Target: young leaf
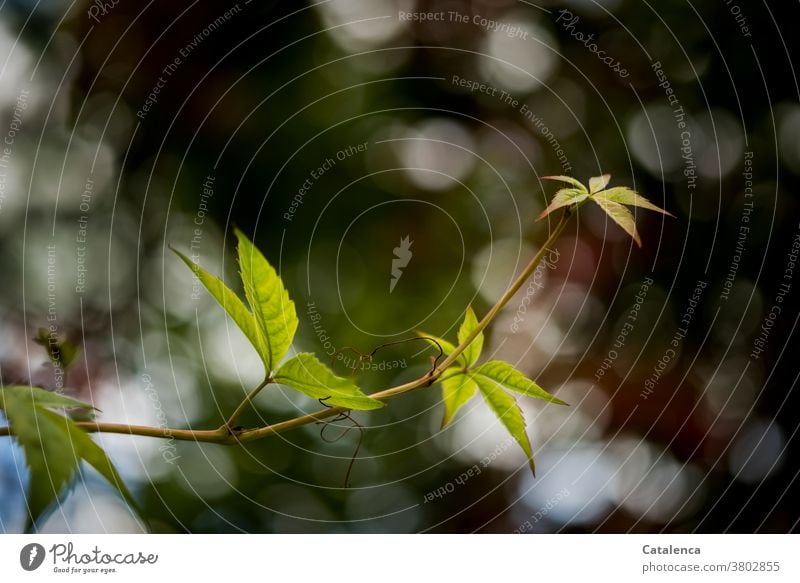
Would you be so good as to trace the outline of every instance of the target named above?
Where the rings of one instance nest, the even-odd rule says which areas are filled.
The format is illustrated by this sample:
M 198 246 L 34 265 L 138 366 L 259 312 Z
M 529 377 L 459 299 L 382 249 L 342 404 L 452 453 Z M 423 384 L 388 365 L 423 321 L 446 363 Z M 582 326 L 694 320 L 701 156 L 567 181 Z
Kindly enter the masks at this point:
M 467 367 L 473 366 L 480 356 L 483 348 L 484 339 L 482 331 L 470 343 L 462 353 Z M 459 344 L 464 343 L 472 332 L 477 328 L 479 323 L 471 305 L 467 309 L 464 320 L 461 325 L 458 332 L 458 338 Z
M 315 399 L 324 399 L 326 404 L 344 407 L 349 409 L 364 410 L 375 409 L 383 407 L 384 403 L 368 396 L 363 393 L 348 379 L 337 376 L 311 353 L 300 353 L 284 363 L 273 375 L 275 382 L 288 386 L 305 394 Z
M 544 209 L 536 219 L 540 220 L 557 209 L 579 203 L 589 197 L 589 194 L 585 192 L 585 189 L 581 190 L 575 189 L 560 189 L 555 195 L 548 207 Z
M 455 345 L 448 341 L 444 339 L 421 331 L 417 331 L 418 335 L 429 339 L 436 342 L 441 348 L 444 355 L 447 356 L 455 350 Z M 432 342 L 430 342 L 432 348 L 435 349 L 438 347 Z
M 442 338 L 424 332 L 418 331 L 419 335 L 435 341 L 440 345 L 445 356 L 448 356 L 455 351 L 456 346 L 450 342 Z M 455 362 L 463 367 L 469 367 L 463 351 L 457 358 Z M 431 342 L 431 346 L 436 350 L 436 345 Z
M 535 466 L 532 449 L 526 430 L 525 420 L 514 398 L 501 389 L 496 383 L 480 375 L 474 375 L 473 377 L 487 403 L 510 433 L 519 444 L 528 458 L 530 468 L 535 476 Z
M 255 317 L 245 305 L 236 293 L 232 290 L 220 279 L 207 272 L 185 255 L 173 248 L 172 250 L 195 274 L 208 291 L 212 295 L 241 330 L 256 350 L 269 371 L 270 355 L 266 349 L 266 345 L 262 337 Z
M 30 472 L 28 497 L 29 527 L 38 519 L 72 480 L 78 470 L 80 461 L 85 460 L 95 467 L 123 496 L 135 508 L 135 502 L 103 450 L 92 441 L 90 437 L 71 420 L 44 407 L 92 407 L 79 401 L 40 389 L 24 386 L 10 386 L 0 390 L 0 409 L 4 410 L 14 434 L 15 439 L 23 449 Z
M 459 409 L 471 399 L 477 391 L 478 387 L 474 380 L 468 375 L 456 369 L 448 369 L 441 378 L 445 411 L 442 423 L 442 428 L 446 427 L 452 420 Z
M 631 235 L 635 242 L 641 247 L 641 240 L 636 229 L 634 217 L 630 211 L 625 207 L 618 203 L 596 195 L 593 199 L 606 213 L 611 219 L 624 229 L 627 233 Z
M 541 178 L 548 180 L 557 181 L 569 184 L 582 193 L 588 193 L 586 187 L 579 181 L 571 177 L 561 175 L 557 176 L 545 176 Z
M 474 370 L 474 374 L 482 376 L 510 390 L 523 395 L 540 399 L 557 404 L 564 405 L 568 404 L 547 392 L 534 382 L 530 380 L 508 363 L 501 361 L 488 361 Z
M 589 191 L 593 194 L 603 190 L 609 183 L 611 179 L 611 174 L 605 174 L 600 176 L 590 178 L 589 183 Z
M 602 198 L 614 202 L 622 204 L 644 208 L 658 212 L 674 218 L 675 216 L 653 204 L 648 200 L 627 187 L 615 187 L 599 193 L 595 196 L 595 200 Z
M 265 363 L 268 371 L 274 370 L 289 350 L 299 324 L 294 303 L 290 298 L 280 277 L 262 254 L 239 229 L 235 230 L 238 241 L 238 253 L 242 279 L 247 299 L 252 309 L 265 342 L 267 359 Z

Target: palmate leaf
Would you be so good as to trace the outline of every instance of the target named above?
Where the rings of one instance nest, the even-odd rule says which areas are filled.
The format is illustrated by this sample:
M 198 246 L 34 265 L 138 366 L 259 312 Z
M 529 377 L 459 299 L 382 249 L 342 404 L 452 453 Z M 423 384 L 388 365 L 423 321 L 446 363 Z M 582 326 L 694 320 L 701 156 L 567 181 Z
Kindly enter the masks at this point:
M 275 382 L 288 386 L 305 394 L 315 399 L 323 399 L 325 404 L 339 406 L 350 409 L 363 410 L 377 409 L 383 407 L 384 403 L 376 399 L 371 398 L 360 391 L 357 386 L 347 379 L 336 375 L 314 355 L 310 353 L 300 353 L 284 363 L 273 375 Z
M 240 230 L 236 229 L 235 233 L 238 240 L 238 253 L 240 269 L 246 297 L 255 316 L 266 345 L 265 362 L 268 371 L 274 370 L 289 350 L 299 324 L 294 303 L 290 298 L 280 277 L 261 253 Z
M 87 434 L 70 419 L 47 409 L 57 407 L 70 408 L 74 407 L 93 408 L 89 404 L 67 397 L 32 387 L 22 386 L 8 386 L 0 390 L 0 407 L 4 412 L 14 433 L 14 437 L 23 449 L 30 474 L 28 497 L 28 530 L 32 527 L 40 516 L 57 500 L 59 495 L 72 481 L 79 469 L 80 460 L 86 461 L 110 482 L 132 507 L 136 507 L 134 499 L 121 479 L 107 455 Z
M 515 368 L 510 363 L 494 360 L 496 361 L 488 361 L 475 369 L 474 374 L 481 376 L 510 390 L 523 395 L 540 399 L 560 405 L 568 405 L 565 402 L 550 394 Z
M 550 176 L 544 178 L 569 184 L 575 188 L 562 189 L 557 192 L 548 206 L 539 216 L 537 220 L 541 219 L 560 208 L 581 203 L 587 199 L 592 200 L 615 222 L 620 226 L 633 238 L 637 245 L 641 246 L 641 240 L 637 231 L 633 214 L 624 205 L 635 206 L 662 213 L 670 217 L 674 216 L 665 210 L 658 207 L 628 187 L 617 187 L 606 189 L 611 179 L 610 173 L 588 179 L 590 184 L 588 189 L 576 179 L 565 176 Z
M 477 327 L 479 323 L 473 309 L 469 306 L 466 312 L 465 317 L 460 327 L 457 335 L 459 344 L 464 343 Z M 483 348 L 484 337 L 481 331 L 465 349 L 462 354 L 467 367 L 473 366 L 480 356 Z
M 474 375 L 473 378 L 480 390 L 486 402 L 520 446 L 525 453 L 532 471 L 535 476 L 535 465 L 532 448 L 526 430 L 526 425 L 522 412 L 513 397 L 501 389 L 496 383 L 481 375 Z
M 445 411 L 442 423 L 443 428 L 447 426 L 452 421 L 459 409 L 471 399 L 479 388 L 470 374 L 466 374 L 459 370 L 452 368 L 446 371 L 442 376 L 440 380 L 442 386 Z

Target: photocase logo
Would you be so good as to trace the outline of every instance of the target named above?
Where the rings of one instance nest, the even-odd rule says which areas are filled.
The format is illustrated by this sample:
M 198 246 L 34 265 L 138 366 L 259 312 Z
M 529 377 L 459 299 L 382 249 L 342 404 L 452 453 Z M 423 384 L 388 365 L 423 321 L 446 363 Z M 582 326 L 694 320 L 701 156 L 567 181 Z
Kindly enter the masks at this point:
M 24 546 L 20 553 L 20 563 L 23 569 L 27 571 L 33 571 L 40 567 L 44 560 L 46 553 L 44 547 L 37 543 L 31 543 Z
M 392 260 L 391 276 L 389 288 L 391 294 L 403 273 L 402 269 L 408 265 L 413 255 L 410 248 L 413 243 L 408 235 L 400 240 L 400 245 L 393 249 L 394 258 Z

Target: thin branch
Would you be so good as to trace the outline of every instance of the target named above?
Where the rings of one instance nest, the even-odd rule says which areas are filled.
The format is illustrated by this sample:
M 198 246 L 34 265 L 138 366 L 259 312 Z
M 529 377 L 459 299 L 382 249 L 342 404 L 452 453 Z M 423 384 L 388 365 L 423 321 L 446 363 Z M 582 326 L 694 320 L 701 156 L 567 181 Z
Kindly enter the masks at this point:
M 227 430 L 230 434 L 234 426 L 234 424 L 247 407 L 251 404 L 256 395 L 268 384 L 272 382 L 271 377 L 267 376 L 259 385 L 252 390 L 238 406 L 226 422 L 220 429 L 223 430 Z
M 206 442 L 228 445 L 258 440 L 305 425 L 339 415 L 350 410 L 340 407 L 333 407 L 262 427 L 250 429 L 237 430 L 231 426 L 256 394 L 271 381 L 268 378 L 251 392 L 222 427 L 214 430 L 201 430 L 177 429 L 109 423 L 77 422 L 78 426 L 89 432 L 118 433 L 187 441 Z M 538 252 L 497 302 L 487 313 L 465 340 L 458 345 L 444 360 L 420 378 L 370 395 L 374 399 L 385 401 L 414 390 L 429 386 L 448 368 L 479 334 L 483 331 L 528 279 L 563 231 L 572 213 L 568 209 Z M 8 427 L 0 427 L 0 436 L 12 435 L 13 431 Z

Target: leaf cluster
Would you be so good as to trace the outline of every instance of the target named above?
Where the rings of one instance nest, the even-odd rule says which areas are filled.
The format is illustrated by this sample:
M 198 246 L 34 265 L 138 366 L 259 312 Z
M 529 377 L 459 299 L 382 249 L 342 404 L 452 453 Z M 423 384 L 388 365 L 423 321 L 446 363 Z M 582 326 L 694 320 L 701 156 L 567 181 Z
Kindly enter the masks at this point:
M 439 379 L 445 410 L 441 427 L 445 427 L 451 423 L 459 410 L 478 393 L 521 447 L 528 459 L 531 470 L 535 473 L 535 462 L 523 415 L 515 399 L 508 391 L 562 405 L 567 404 L 546 391 L 507 362 L 493 360 L 477 365 L 483 349 L 484 337 L 473 309 L 469 306 L 457 334 L 459 345 L 469 342 L 465 350 L 457 356 L 454 363 L 444 371 Z M 442 338 L 426 335 L 438 344 L 447 356 L 457 350 L 453 344 Z
M 551 202 L 539 216 L 538 221 L 558 209 L 566 207 L 577 208 L 589 200 L 593 201 L 641 247 L 641 239 L 637 231 L 633 214 L 625 205 L 652 210 L 673 217 L 670 213 L 658 207 L 631 189 L 626 187 L 607 188 L 611 178 L 610 173 L 590 178 L 588 188 L 578 180 L 567 176 L 545 176 L 544 179 L 556 181 L 569 184 L 571 188 L 563 188 L 557 191 Z

